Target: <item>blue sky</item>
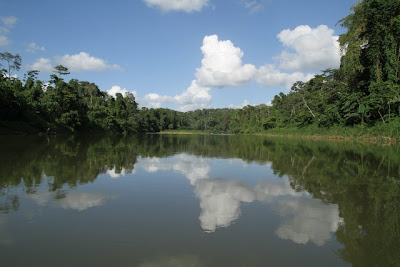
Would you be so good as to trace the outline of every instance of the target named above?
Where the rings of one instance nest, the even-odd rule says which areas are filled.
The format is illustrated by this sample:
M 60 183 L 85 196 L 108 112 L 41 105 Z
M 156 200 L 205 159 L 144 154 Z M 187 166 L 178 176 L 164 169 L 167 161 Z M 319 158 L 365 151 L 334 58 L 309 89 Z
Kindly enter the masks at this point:
M 350 13 L 350 8 L 357 0 L 307 0 L 303 1 L 275 0 L 172 0 L 101 1 L 85 0 L 56 1 L 0 0 L 0 50 L 22 55 L 23 67 L 19 76 L 31 68 L 41 70 L 40 79 L 48 80 L 52 67 L 60 63 L 71 70 L 70 78 L 95 82 L 102 91 L 117 92 L 133 91 L 140 105 L 150 107 L 167 107 L 179 110 L 190 110 L 209 107 L 240 107 L 246 104 L 268 103 L 279 91 L 287 92 L 293 82 L 297 80 L 306 81 L 321 70 L 339 65 L 340 53 L 336 40 L 344 30 L 336 23 Z

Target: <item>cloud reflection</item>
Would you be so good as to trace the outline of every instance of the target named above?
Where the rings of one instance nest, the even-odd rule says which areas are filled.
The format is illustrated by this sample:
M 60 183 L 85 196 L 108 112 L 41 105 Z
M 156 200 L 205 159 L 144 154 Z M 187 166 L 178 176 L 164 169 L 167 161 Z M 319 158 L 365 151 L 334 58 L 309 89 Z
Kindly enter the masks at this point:
M 332 232 L 336 232 L 337 228 L 344 221 L 339 217 L 338 206 L 336 205 L 324 205 L 319 199 L 303 198 L 292 199 L 279 200 L 280 208 L 280 216 L 292 216 L 292 219 L 283 224 L 276 230 L 276 234 L 283 239 L 287 239 L 299 244 L 304 244 L 311 242 L 319 246 L 324 245 L 330 238 Z
M 106 200 L 115 198 L 115 196 L 98 193 L 90 193 L 74 191 L 67 193 L 63 198 L 56 200 L 56 192 L 42 191 L 37 191 L 35 194 L 29 195 L 37 204 L 41 206 L 52 205 L 58 207 L 80 211 L 82 211 L 94 207 L 103 205 L 106 201 Z
M 254 192 L 239 181 L 225 180 L 213 180 L 209 179 L 207 180 L 199 181 L 196 185 L 195 193 L 200 199 L 200 206 L 202 210 L 200 217 L 201 227 L 208 232 L 213 232 L 219 227 L 227 227 L 240 216 L 240 202 L 252 202 L 255 200 L 255 196 Z
M 117 168 L 115 167 L 111 168 L 107 168 L 107 169 L 106 173 L 113 179 L 117 179 L 127 174 L 134 174 L 135 172 L 135 170 L 128 170 L 124 168 L 121 168 L 121 170 L 117 170 Z
M 299 244 L 313 243 L 320 246 L 330 239 L 332 233 L 336 231 L 339 224 L 344 221 L 339 217 L 338 206 L 322 204 L 319 200 L 309 198 L 308 192 L 297 192 L 292 188 L 288 177 L 272 180 L 266 180 L 252 187 L 240 181 L 234 180 L 210 179 L 211 166 L 211 160 L 185 154 L 180 154 L 173 157 L 164 159 L 158 158 L 141 158 L 136 165 L 151 173 L 166 170 L 172 170 L 177 171 L 186 177 L 195 188 L 195 194 L 200 200 L 201 213 L 199 217 L 202 229 L 207 232 L 212 232 L 221 227 L 227 227 L 240 217 L 241 211 L 241 202 L 250 203 L 256 200 L 275 206 L 278 210 L 279 215 L 287 220 L 282 223 L 275 232 L 279 238 L 289 240 Z M 229 164 L 245 164 L 240 160 L 229 160 Z
M 204 159 L 196 157 L 191 155 L 184 154 L 180 154 L 170 158 L 166 159 L 154 158 L 144 158 L 140 159 L 137 165 L 142 168 L 146 171 L 152 173 L 160 171 L 171 170 L 177 171 L 185 176 L 190 182 L 193 185 L 199 180 L 208 178 L 208 175 L 210 171 L 210 164 Z
M 287 177 L 282 178 L 282 179 L 274 181 L 267 181 L 260 184 L 255 187 L 256 196 L 259 201 L 267 203 L 271 203 L 277 199 L 277 197 L 284 196 L 300 197 L 300 196 L 304 195 L 304 193 L 300 193 L 295 191 L 290 185 L 289 180 Z

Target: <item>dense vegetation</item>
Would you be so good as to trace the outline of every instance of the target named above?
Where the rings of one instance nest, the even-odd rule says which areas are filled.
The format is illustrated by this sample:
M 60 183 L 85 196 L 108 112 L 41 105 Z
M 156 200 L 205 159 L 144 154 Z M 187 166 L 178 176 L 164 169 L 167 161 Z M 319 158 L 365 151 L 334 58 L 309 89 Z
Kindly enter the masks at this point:
M 57 66 L 48 83 L 36 79 L 38 71 L 29 71 L 23 81 L 11 76 L 21 67 L 21 57 L 6 52 L 0 54 L 2 70 L 0 77 L 0 131 L 7 133 L 48 131 L 81 132 L 79 131 L 132 133 L 139 132 L 155 132 L 169 130 L 195 130 L 218 133 L 237 133 L 282 132 L 286 129 L 302 130 L 311 128 L 310 132 L 318 132 L 322 129 L 342 129 L 357 128 L 364 132 L 374 128 L 376 133 L 398 138 L 399 134 L 400 120 L 400 2 L 396 0 L 363 0 L 352 8 L 354 12 L 339 22 L 348 31 L 339 38 L 343 54 L 340 69 L 326 69 L 306 83 L 300 81 L 295 83 L 288 94 L 281 93 L 273 98 L 272 105 L 247 106 L 242 109 L 204 109 L 184 113 L 166 109 L 138 109 L 133 94 L 117 94 L 115 98 L 102 91 L 93 83 L 72 79 L 67 82 L 62 78 L 70 72 L 64 66 Z M 334 130 L 335 135 L 341 131 Z

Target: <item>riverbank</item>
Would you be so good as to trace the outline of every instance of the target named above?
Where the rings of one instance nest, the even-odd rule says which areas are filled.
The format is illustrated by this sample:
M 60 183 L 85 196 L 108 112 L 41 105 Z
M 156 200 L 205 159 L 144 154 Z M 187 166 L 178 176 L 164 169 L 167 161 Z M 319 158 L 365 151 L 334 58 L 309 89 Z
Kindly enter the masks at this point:
M 267 130 L 260 132 L 248 133 L 250 134 L 266 136 L 278 136 L 282 137 L 314 139 L 337 140 L 344 140 L 349 141 L 353 140 L 371 142 L 376 142 L 393 143 L 400 142 L 400 122 L 394 122 L 389 124 L 380 124 L 370 127 L 359 125 L 352 127 L 341 127 L 337 126 L 329 128 L 322 128 L 314 126 L 299 128 L 291 127 L 293 128 L 278 128 Z M 154 134 L 163 134 L 186 135 L 200 134 L 204 135 L 211 134 L 222 134 L 220 133 L 215 133 L 208 131 L 172 130 L 170 131 L 162 131 Z

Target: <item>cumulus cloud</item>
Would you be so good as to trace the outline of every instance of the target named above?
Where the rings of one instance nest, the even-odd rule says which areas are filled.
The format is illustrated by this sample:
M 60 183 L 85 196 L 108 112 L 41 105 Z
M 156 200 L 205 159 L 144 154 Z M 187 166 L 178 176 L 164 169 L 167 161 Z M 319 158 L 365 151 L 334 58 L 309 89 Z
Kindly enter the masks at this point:
M 139 99 L 139 102 L 141 106 L 149 107 L 150 108 L 160 108 L 162 105 L 169 104 L 173 103 L 173 97 L 164 95 L 160 95 L 155 93 L 149 93 L 151 94 L 146 94 L 144 97 Z
M 80 71 L 102 71 L 110 69 L 118 70 L 122 70 L 121 67 L 115 64 L 110 65 L 106 63 L 106 61 L 102 59 L 91 56 L 85 52 L 80 52 L 79 54 L 75 54 L 71 55 L 67 54 L 63 56 L 55 58 L 55 62 L 62 65 L 66 67 L 70 70 L 79 72 Z
M 124 97 L 126 93 L 132 93 L 136 98 L 137 92 L 135 91 L 130 91 L 125 88 L 123 88 L 119 87 L 121 86 L 116 85 L 112 86 L 108 91 L 107 89 L 107 93 L 111 96 L 116 97 L 116 94 L 119 93 L 121 93 Z
M 279 39 L 290 51 L 283 51 L 278 57 L 281 68 L 292 70 L 309 71 L 319 71 L 328 68 L 337 68 L 340 64 L 340 47 L 338 41 L 339 36 L 334 35 L 334 30 L 325 25 L 321 25 L 316 28 L 312 28 L 307 25 L 300 25 L 293 30 L 289 29 L 286 29 L 280 32 L 277 36 Z
M 196 70 L 196 76 L 199 85 L 207 87 L 239 86 L 252 80 L 257 71 L 255 66 L 250 64 L 243 64 L 242 61 L 243 53 L 241 49 L 237 47 L 229 40 L 223 41 L 219 41 L 217 35 L 213 35 L 209 36 L 205 36 L 203 40 L 203 44 L 201 48 L 202 54 L 203 52 L 202 66 Z
M 248 100 L 244 100 L 242 104 L 238 105 L 231 104 L 230 103 L 229 108 L 236 109 L 242 109 L 242 108 L 247 106 L 250 105 L 251 105 L 249 101 Z
M 45 47 L 43 46 L 41 46 L 33 42 L 29 43 L 26 47 L 26 51 L 32 53 L 33 53 L 40 51 L 45 51 Z
M 188 89 L 179 95 L 171 96 L 152 93 L 144 96 L 140 102 L 144 106 L 156 108 L 167 105 L 177 105 L 181 111 L 185 111 L 209 107 L 212 97 L 210 93 L 211 88 L 220 87 L 238 87 L 254 81 L 267 88 L 284 88 L 288 91 L 296 81 L 306 82 L 313 78 L 316 73 L 323 69 L 339 67 L 340 53 L 337 35 L 336 37 L 333 30 L 324 25 L 315 28 L 305 25 L 297 27 L 293 30 L 287 29 L 280 32 L 277 36 L 282 43 L 288 50 L 283 51 L 277 58 L 280 64 L 266 64 L 258 68 L 251 64 L 244 64 L 242 60 L 244 53 L 229 40 L 219 40 L 217 35 L 205 36 L 201 47 L 202 55 L 201 67 L 197 68 L 195 74 L 196 80 L 193 81 Z M 245 1 L 248 8 L 255 7 L 262 3 L 258 1 Z M 232 108 L 240 108 L 240 106 L 231 105 Z
M 242 64 L 243 53 L 240 48 L 234 46 L 231 41 L 219 41 L 217 35 L 210 36 L 205 36 L 203 40 L 203 44 L 201 48 L 203 55 L 202 66 L 196 70 L 195 75 L 197 79 L 192 81 L 189 87 L 183 93 L 173 96 L 161 95 L 154 93 L 145 95 L 140 101 L 142 105 L 147 107 L 158 108 L 166 104 L 177 105 L 179 110 L 186 111 L 205 108 L 209 107 L 212 97 L 210 93 L 211 87 L 239 86 L 252 80 L 257 72 L 256 66 L 249 64 Z
M 189 13 L 196 11 L 201 11 L 203 7 L 205 7 L 209 5 L 209 0 L 144 0 L 144 1 L 148 6 L 153 8 L 157 8 L 165 12 L 174 11 L 183 11 Z
M 193 80 L 189 88 L 181 94 L 174 97 L 174 103 L 175 103 L 180 106 L 179 110 L 184 111 L 186 111 L 195 109 L 199 109 L 208 107 L 211 101 L 210 89 L 211 88 L 207 87 L 200 86 L 196 80 Z
M 18 20 L 16 17 L 12 16 L 0 16 L 0 46 L 5 46 L 10 44 L 11 42 L 7 36 Z
M 280 201 L 280 216 L 292 216 L 292 219 L 282 225 L 276 230 L 276 234 L 283 239 L 287 239 L 299 244 L 304 244 L 311 242 L 319 246 L 324 245 L 331 237 L 331 233 L 335 232 L 340 224 L 343 223 L 343 219 L 339 217 L 338 206 L 336 205 L 326 205 L 322 203 L 318 199 L 304 198 L 299 198 L 295 199 L 284 199 Z
M 30 69 L 34 69 L 39 70 L 45 72 L 51 72 L 55 65 L 62 65 L 66 67 L 71 71 L 79 72 L 84 71 L 97 71 L 99 72 L 107 70 L 117 70 L 121 71 L 122 69 L 119 65 L 113 64 L 108 64 L 105 60 L 91 56 L 85 52 L 79 52 L 81 53 L 71 55 L 67 54 L 62 56 L 57 56 L 52 59 L 48 58 L 40 58 L 30 66 Z
M 173 96 L 161 95 L 154 93 L 148 94 L 141 98 L 139 102 L 144 106 L 154 108 L 158 108 L 166 104 L 178 105 L 178 110 L 185 111 L 204 108 L 208 107 L 211 101 L 210 88 L 206 87 L 199 86 L 196 80 L 193 80 L 190 86 L 185 91 L 180 94 Z
M 52 72 L 54 69 L 54 67 L 52 63 L 51 59 L 47 58 L 38 58 L 32 65 L 28 66 L 29 69 L 34 70 L 38 70 L 44 72 Z
M 315 76 L 312 74 L 305 74 L 299 71 L 291 73 L 282 72 L 273 65 L 264 65 L 258 69 L 256 77 L 256 81 L 260 84 L 266 87 L 276 87 L 280 88 L 282 87 L 289 90 L 293 84 L 297 81 L 301 81 L 306 82 L 313 78 Z

